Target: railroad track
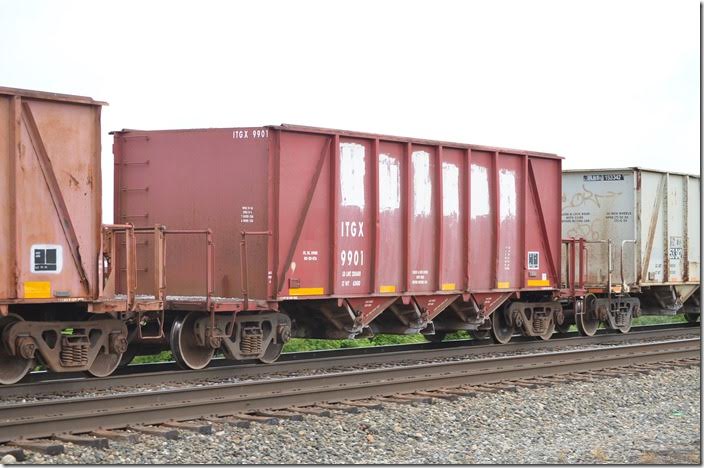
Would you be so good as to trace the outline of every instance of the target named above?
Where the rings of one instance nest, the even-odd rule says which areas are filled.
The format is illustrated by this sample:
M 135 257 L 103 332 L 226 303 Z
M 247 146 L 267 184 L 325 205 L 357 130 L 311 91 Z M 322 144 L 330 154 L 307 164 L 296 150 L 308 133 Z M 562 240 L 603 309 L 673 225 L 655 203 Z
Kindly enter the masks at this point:
M 212 422 L 237 423 L 264 422 L 273 417 L 290 417 L 318 413 L 322 410 L 380 406 L 380 402 L 406 402 L 450 395 L 469 394 L 503 387 L 500 382 L 514 382 L 514 386 L 534 386 L 551 378 L 580 380 L 595 372 L 608 376 L 618 375 L 622 372 L 647 372 L 660 366 L 654 363 L 677 362 L 689 365 L 699 361 L 700 338 L 687 338 L 636 344 L 619 345 L 594 349 L 566 350 L 524 355 L 398 366 L 389 368 L 328 373 L 324 374 L 182 388 L 88 398 L 70 398 L 27 404 L 3 405 L 0 409 L 0 440 L 9 446 L 47 452 L 64 441 L 105 446 L 109 438 L 130 437 L 129 433 L 118 430 L 127 428 L 137 432 L 166 436 L 175 432 L 175 428 L 206 431 Z M 31 438 L 54 438 L 36 441 Z M 604 369 L 626 369 L 616 372 Z
M 437 343 L 428 343 L 317 351 L 284 354 L 280 360 L 273 364 L 264 366 L 260 363 L 248 362 L 233 364 L 221 359 L 210 367 L 200 370 L 183 370 L 170 363 L 147 364 L 130 366 L 115 375 L 101 379 L 87 378 L 82 375 L 68 375 L 39 373 L 28 382 L 0 387 L 0 398 L 27 397 L 43 395 L 77 394 L 110 389 L 122 390 L 139 385 L 165 385 L 203 380 L 220 380 L 234 377 L 247 378 L 264 374 L 268 375 L 354 366 L 359 367 L 399 362 L 405 360 L 423 361 L 465 357 L 491 353 L 512 353 L 601 344 L 606 345 L 637 341 L 694 336 L 698 335 L 700 330 L 699 324 L 670 324 L 654 326 L 634 327 L 632 332 L 626 335 L 613 331 L 602 330 L 594 337 L 583 337 L 576 333 L 567 334 L 564 338 L 555 338 L 548 341 L 542 341 L 527 337 L 520 337 L 505 345 L 496 345 L 487 340 L 460 340 Z

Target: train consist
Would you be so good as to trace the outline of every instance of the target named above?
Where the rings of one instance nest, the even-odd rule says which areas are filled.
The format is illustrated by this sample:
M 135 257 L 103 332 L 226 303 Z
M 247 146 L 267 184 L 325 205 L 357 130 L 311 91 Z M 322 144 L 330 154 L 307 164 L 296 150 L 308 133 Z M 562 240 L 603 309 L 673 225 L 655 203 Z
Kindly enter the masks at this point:
M 561 158 L 553 154 L 288 125 L 247 128 L 113 132 L 115 224 L 101 225 L 100 114 L 103 103 L 82 97 L 0 88 L 0 152 L 0 215 L 3 219 L 0 236 L 0 384 L 18 382 L 38 361 L 52 372 L 84 371 L 98 377 L 108 375 L 135 356 L 170 348 L 182 368 L 205 368 L 217 351 L 234 360 L 257 359 L 266 363 L 276 361 L 289 337 L 351 338 L 383 333 L 422 333 L 431 340 L 440 340 L 449 332 L 462 330 L 506 344 L 515 333 L 546 339 L 576 323 L 582 334 L 593 335 L 600 323 L 627 333 L 632 318 L 642 313 L 675 313 L 683 308 L 691 320 L 699 315 L 699 177 L 636 170 L 561 172 Z

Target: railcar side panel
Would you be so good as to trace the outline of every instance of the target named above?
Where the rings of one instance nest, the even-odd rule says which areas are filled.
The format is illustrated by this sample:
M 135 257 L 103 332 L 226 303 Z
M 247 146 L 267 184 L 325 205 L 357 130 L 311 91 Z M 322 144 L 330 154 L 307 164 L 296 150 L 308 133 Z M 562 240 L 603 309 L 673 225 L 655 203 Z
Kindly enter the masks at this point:
M 241 262 L 238 245 L 242 231 L 270 232 L 269 236 L 253 235 L 246 238 L 249 297 L 271 300 L 353 298 L 381 295 L 387 296 L 452 294 L 460 291 L 496 294 L 525 289 L 552 290 L 558 286 L 559 233 L 560 158 L 548 155 L 305 127 L 284 126 L 243 129 L 218 129 L 144 132 L 130 131 L 116 133 L 117 180 L 116 213 L 120 221 L 134 220 L 139 225 L 165 224 L 172 229 L 212 228 L 216 245 L 216 296 L 241 297 Z M 185 240 L 166 242 L 170 253 L 172 243 L 179 246 L 167 262 L 167 293 L 177 295 L 197 295 L 203 286 L 192 278 L 196 272 L 178 265 L 198 265 L 200 254 Z M 140 289 L 151 290 L 149 275 L 140 278 Z M 264 139 L 251 138 L 253 134 L 266 134 Z
M 97 298 L 99 294 L 97 261 L 99 253 L 101 216 L 100 127 L 100 111 L 103 104 L 88 98 L 5 88 L 0 88 L 0 164 L 0 230 L 0 300 L 36 300 L 43 301 Z

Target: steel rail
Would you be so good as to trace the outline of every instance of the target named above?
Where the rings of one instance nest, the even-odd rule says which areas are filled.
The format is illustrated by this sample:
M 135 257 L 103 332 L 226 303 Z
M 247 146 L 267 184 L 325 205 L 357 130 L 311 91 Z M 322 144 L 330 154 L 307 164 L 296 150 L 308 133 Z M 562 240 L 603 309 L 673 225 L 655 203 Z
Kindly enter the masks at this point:
M 149 372 L 137 372 L 98 379 L 94 378 L 79 377 L 23 383 L 0 387 L 0 398 L 6 398 L 47 394 L 78 393 L 143 385 L 163 385 L 175 382 L 185 382 L 209 379 L 225 379 L 235 377 L 249 377 L 257 375 L 350 366 L 364 366 L 397 362 L 404 360 L 434 360 L 494 353 L 524 352 L 539 349 L 557 349 L 568 346 L 606 345 L 646 339 L 671 338 L 692 336 L 700 332 L 700 327 L 657 327 L 649 326 L 625 335 L 620 333 L 605 333 L 590 337 L 575 336 L 567 338 L 555 338 L 547 341 L 527 339 L 509 343 L 505 345 L 495 345 L 487 341 L 467 340 L 450 341 L 442 343 L 423 343 L 419 345 L 403 345 L 356 348 L 342 352 L 332 351 L 292 353 L 289 358 L 267 365 L 251 362 L 209 367 L 201 370 L 174 370 L 172 366 L 163 371 Z
M 0 408 L 0 443 L 23 437 L 47 437 L 64 432 L 79 433 L 88 432 L 99 428 L 116 429 L 138 424 L 158 424 L 168 420 L 186 420 L 212 416 L 229 415 L 263 409 L 286 408 L 295 405 L 312 405 L 320 402 L 377 397 L 390 394 L 496 382 L 503 380 L 546 376 L 640 364 L 700 357 L 700 338 L 685 339 L 626 345 L 595 349 L 564 351 L 525 355 L 402 366 L 390 368 L 264 380 L 87 398 L 73 398 L 26 404 L 6 405 Z

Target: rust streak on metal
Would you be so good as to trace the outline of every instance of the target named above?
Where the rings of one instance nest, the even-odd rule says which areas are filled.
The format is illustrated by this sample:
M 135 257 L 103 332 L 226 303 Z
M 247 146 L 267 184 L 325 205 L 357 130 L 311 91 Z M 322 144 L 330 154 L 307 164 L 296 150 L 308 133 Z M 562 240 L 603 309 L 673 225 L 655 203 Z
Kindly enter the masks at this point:
M 648 235 L 643 260 L 641 267 L 641 278 L 646 278 L 651 256 L 657 223 L 660 211 L 660 207 L 664 196 L 663 191 L 665 180 L 665 176 L 663 173 L 657 192 L 653 214 L 650 220 L 648 231 Z
M 303 207 L 299 216 L 294 235 L 284 263 L 281 267 L 278 283 L 279 293 L 283 288 L 283 281 L 286 270 L 290 264 L 292 259 L 306 219 L 320 177 L 325 160 L 330 150 L 330 139 L 326 139 L 320 154 L 317 164 L 315 172 L 310 184 Z
M 90 290 L 89 282 L 85 271 L 83 267 L 80 251 L 80 245 L 72 222 L 71 217 L 61 192 L 60 185 L 55 174 L 48 154 L 45 147 L 35 120 L 28 102 L 23 102 L 22 107 L 23 111 L 22 116 L 26 126 L 48 188 L 68 244 L 75 265 L 79 275 L 80 281 L 87 290 Z
M 538 223 L 541 233 L 541 241 L 545 249 L 545 254 L 547 258 L 551 273 L 553 278 L 558 279 L 557 270 L 552 254 L 550 242 L 550 237 L 548 234 L 546 226 L 544 213 L 542 208 L 543 206 L 538 188 L 532 161 L 530 159 L 528 163 L 529 173 L 529 179 L 531 191 L 535 201 L 535 204 L 538 216 Z

